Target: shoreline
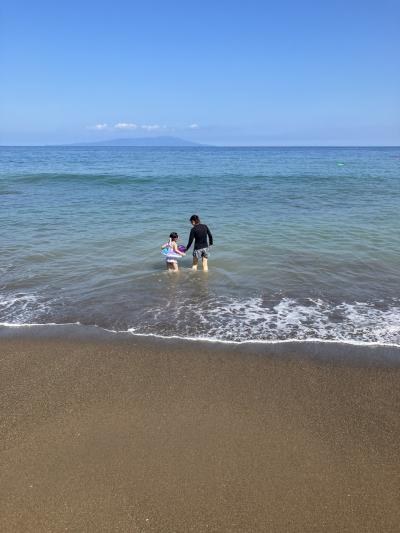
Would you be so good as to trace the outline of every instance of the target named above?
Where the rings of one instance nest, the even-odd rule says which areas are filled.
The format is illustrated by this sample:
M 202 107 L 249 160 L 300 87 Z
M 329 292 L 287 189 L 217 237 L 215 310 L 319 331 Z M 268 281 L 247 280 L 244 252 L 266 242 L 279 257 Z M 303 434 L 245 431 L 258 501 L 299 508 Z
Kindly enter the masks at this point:
M 57 338 L 61 339 L 68 338 L 74 338 L 84 340 L 91 340 L 101 339 L 110 341 L 115 340 L 117 341 L 127 339 L 155 340 L 160 342 L 197 343 L 214 346 L 220 345 L 241 347 L 245 349 L 254 346 L 268 350 L 276 346 L 285 345 L 294 347 L 305 346 L 307 352 L 314 344 L 318 347 L 332 346 L 339 349 L 350 349 L 354 348 L 367 349 L 381 349 L 385 352 L 391 352 L 400 356 L 400 344 L 375 341 L 362 341 L 346 339 L 322 339 L 313 337 L 302 339 L 295 338 L 277 339 L 252 339 L 239 341 L 215 338 L 156 334 L 157 333 L 140 333 L 130 329 L 124 330 L 115 330 L 95 325 L 85 325 L 78 322 L 71 323 L 30 323 L 24 324 L 0 323 L 0 339 L 5 338 Z
M 323 344 L 235 345 L 136 337 L 119 338 L 105 332 L 84 331 L 71 327 L 24 331 L 20 328 L 0 332 L 1 453 L 0 524 L 2 531 L 174 531 L 178 532 L 331 531 L 396 531 L 400 517 L 397 501 L 400 475 L 398 407 L 400 403 L 400 358 L 398 349 Z

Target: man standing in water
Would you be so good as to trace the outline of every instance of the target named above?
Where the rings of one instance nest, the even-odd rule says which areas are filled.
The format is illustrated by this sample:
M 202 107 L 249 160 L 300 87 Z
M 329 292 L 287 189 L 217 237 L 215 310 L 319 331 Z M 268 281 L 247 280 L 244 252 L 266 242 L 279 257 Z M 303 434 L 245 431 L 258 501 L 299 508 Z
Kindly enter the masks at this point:
M 201 257 L 202 261 L 202 265 L 203 271 L 208 271 L 209 246 L 213 245 L 213 237 L 207 225 L 202 224 L 198 215 L 192 215 L 189 219 L 193 227 L 190 232 L 189 239 L 186 249 L 189 250 L 194 239 L 193 262 L 192 270 L 197 270 L 198 266 L 198 262 Z

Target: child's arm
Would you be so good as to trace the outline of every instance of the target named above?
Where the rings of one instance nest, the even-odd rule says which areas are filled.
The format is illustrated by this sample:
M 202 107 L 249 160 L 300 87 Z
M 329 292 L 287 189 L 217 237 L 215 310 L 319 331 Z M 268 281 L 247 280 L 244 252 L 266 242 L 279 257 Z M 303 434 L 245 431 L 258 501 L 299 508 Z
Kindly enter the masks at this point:
M 172 244 L 172 248 L 174 251 L 176 253 L 182 256 L 183 256 L 187 255 L 179 250 L 176 242 L 173 242 Z

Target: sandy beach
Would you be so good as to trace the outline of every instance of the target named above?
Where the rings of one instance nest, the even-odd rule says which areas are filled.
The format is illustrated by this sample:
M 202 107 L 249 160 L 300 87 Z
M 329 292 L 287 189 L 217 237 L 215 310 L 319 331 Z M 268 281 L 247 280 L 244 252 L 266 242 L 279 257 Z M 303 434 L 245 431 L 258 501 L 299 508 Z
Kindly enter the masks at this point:
M 265 347 L 140 339 L 50 338 L 21 335 L 0 339 L 1 452 L 0 525 L 1 532 L 126 532 L 288 532 L 295 531 L 398 532 L 400 475 L 399 439 L 400 365 L 392 360 L 363 357 L 347 358 L 323 353 L 324 347 L 316 348 L 311 356 L 299 355 L 294 347 L 280 348 L 280 353 L 269 353 Z

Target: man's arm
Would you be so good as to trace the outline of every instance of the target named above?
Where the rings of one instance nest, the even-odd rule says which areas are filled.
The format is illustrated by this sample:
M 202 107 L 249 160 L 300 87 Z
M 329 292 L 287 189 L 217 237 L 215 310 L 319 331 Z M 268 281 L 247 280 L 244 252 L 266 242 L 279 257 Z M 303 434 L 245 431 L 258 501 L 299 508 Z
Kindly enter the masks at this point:
M 192 228 L 190 233 L 189 238 L 188 245 L 187 243 L 186 249 L 189 250 L 190 246 L 191 246 L 194 239 L 194 228 Z
M 207 225 L 207 234 L 209 238 L 209 244 L 210 246 L 213 245 L 213 237 Z

